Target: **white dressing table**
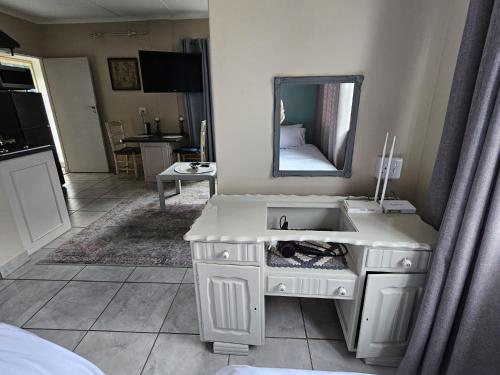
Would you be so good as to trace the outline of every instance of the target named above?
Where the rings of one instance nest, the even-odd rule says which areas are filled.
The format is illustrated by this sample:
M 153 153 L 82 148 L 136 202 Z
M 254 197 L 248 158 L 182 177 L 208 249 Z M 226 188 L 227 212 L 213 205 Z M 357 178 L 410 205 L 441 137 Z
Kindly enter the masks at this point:
M 396 364 L 404 354 L 425 284 L 427 271 L 430 264 L 432 248 L 437 240 L 437 232 L 415 215 L 349 214 L 343 209 L 343 197 L 319 196 L 251 195 L 219 195 L 211 198 L 199 217 L 184 238 L 191 242 L 191 246 L 201 340 L 214 343 L 214 352 L 247 355 L 249 345 L 264 345 L 265 319 L 264 295 L 334 299 L 348 349 L 356 352 L 356 356 L 372 364 Z M 266 263 L 267 243 L 279 240 L 313 240 L 344 243 L 349 251 L 346 257 L 348 267 L 340 270 L 270 267 Z M 286 214 L 291 226 L 307 230 L 279 230 L 279 216 Z M 313 230 L 327 225 L 331 230 Z

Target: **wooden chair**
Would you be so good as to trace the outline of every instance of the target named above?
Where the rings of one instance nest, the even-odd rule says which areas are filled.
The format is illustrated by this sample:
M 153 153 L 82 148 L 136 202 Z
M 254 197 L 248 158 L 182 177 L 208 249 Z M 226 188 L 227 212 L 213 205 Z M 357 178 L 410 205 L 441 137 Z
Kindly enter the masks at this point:
M 200 136 L 200 147 L 188 146 L 184 146 L 174 149 L 173 151 L 177 156 L 177 161 L 181 162 L 188 161 L 198 161 L 202 162 L 206 161 L 206 143 L 207 125 L 207 121 L 203 120 L 201 123 Z
M 120 172 L 125 172 L 128 176 L 129 172 L 133 172 L 137 180 L 138 176 L 139 178 L 138 163 L 137 159 L 141 158 L 141 151 L 140 147 L 129 147 L 126 143 L 120 142 L 125 136 L 123 125 L 121 121 L 110 121 L 105 123 L 106 130 L 113 154 L 114 158 L 116 173 L 119 177 Z

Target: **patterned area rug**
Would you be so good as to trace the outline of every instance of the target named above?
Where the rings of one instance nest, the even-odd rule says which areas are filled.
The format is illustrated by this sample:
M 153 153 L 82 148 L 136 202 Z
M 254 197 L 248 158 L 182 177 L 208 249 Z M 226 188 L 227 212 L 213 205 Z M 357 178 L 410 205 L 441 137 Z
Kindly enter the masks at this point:
M 166 202 L 166 211 L 160 210 L 158 196 L 156 191 L 144 189 L 120 204 L 51 253 L 38 263 L 45 264 L 63 263 L 72 264 L 129 265 L 151 265 L 160 266 L 191 267 L 190 244 L 181 238 L 187 232 L 194 221 L 200 215 L 208 196 L 208 185 L 203 182 L 199 183 L 183 184 L 183 190 L 181 195 L 173 195 L 174 190 L 166 190 L 165 195 L 172 195 Z
M 267 264 L 271 267 L 283 267 L 300 268 L 323 269 L 332 269 L 339 270 L 347 268 L 347 264 L 345 256 L 319 256 L 303 254 L 297 251 L 294 256 L 289 258 L 283 257 L 279 251 L 273 246 L 268 252 L 267 257 Z

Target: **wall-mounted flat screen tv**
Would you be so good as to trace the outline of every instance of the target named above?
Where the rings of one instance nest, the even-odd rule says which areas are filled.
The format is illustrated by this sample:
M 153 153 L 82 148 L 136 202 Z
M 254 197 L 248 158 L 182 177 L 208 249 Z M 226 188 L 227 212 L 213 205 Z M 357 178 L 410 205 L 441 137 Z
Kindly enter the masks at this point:
M 139 51 L 139 55 L 141 75 L 143 83 L 143 90 L 145 93 L 164 92 L 197 92 L 202 91 L 202 67 L 201 54 L 191 53 L 183 53 L 152 51 Z

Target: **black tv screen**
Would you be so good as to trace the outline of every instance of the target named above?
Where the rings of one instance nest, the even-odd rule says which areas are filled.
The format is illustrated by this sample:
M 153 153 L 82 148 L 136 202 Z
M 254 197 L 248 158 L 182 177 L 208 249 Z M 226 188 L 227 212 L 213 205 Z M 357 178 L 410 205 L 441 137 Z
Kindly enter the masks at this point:
M 202 69 L 201 54 L 191 53 L 182 53 L 151 51 L 139 51 L 140 66 L 143 85 L 143 91 L 147 93 L 160 92 L 197 92 L 202 91 Z

